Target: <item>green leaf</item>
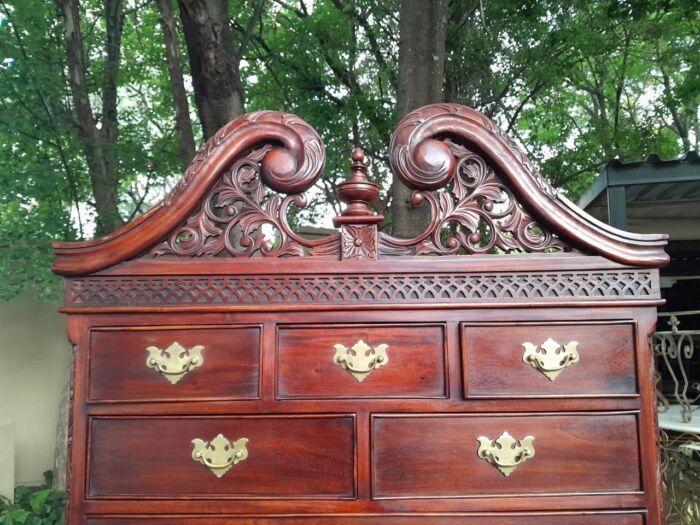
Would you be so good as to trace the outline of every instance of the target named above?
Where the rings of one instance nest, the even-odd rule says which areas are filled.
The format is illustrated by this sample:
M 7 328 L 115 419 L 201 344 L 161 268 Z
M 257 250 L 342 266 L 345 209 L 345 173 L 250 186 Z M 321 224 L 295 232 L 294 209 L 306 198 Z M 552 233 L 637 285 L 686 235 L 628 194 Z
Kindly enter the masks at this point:
M 52 489 L 44 489 L 34 493 L 30 499 L 30 505 L 32 510 L 36 513 L 41 513 L 45 510 L 44 506 L 47 500 L 52 493 Z

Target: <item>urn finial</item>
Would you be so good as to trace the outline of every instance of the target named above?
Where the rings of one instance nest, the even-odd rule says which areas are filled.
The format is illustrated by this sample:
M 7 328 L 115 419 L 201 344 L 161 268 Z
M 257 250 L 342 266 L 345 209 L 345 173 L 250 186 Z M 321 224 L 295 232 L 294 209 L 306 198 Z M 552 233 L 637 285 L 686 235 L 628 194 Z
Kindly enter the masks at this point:
M 365 163 L 365 154 L 361 147 L 357 147 L 352 151 L 351 174 L 350 180 L 340 183 L 337 188 L 337 194 L 340 200 L 347 205 L 343 212 L 332 220 L 335 226 L 355 224 L 375 224 L 383 221 L 383 216 L 375 214 L 369 207 L 369 203 L 376 199 L 381 191 L 379 185 L 370 181 L 367 176 L 368 169 Z

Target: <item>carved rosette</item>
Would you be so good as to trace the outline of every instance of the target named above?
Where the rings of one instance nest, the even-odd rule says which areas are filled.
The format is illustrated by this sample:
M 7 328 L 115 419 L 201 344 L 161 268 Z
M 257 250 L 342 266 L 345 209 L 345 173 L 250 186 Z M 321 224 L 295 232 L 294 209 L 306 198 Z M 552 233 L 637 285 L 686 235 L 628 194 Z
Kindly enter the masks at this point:
M 390 159 L 393 171 L 406 185 L 415 190 L 411 200 L 415 206 L 426 202 L 431 208 L 431 222 L 421 234 L 411 239 L 400 239 L 384 234 L 380 238 L 380 253 L 387 255 L 425 255 L 429 254 L 444 255 L 455 254 L 563 251 L 572 249 L 537 222 L 522 206 L 510 188 L 501 179 L 481 155 L 465 146 L 469 138 L 468 118 L 479 120 L 479 125 L 486 127 L 517 156 L 524 170 L 551 199 L 557 198 L 555 191 L 511 140 L 504 136 L 495 124 L 483 115 L 458 105 L 441 104 L 425 107 L 406 116 L 399 124 L 391 142 Z
M 341 229 L 341 237 L 342 259 L 360 259 L 364 258 L 377 259 L 377 229 L 376 225 L 360 225 L 356 226 L 348 225 L 344 225 Z
M 288 221 L 289 208 L 303 209 L 306 204 L 305 191 L 315 183 L 322 171 L 325 161 L 325 150 L 320 138 L 310 126 L 296 116 L 277 112 L 266 111 L 249 114 L 235 120 L 223 128 L 199 150 L 183 178 L 175 187 L 166 201 L 167 205 L 192 182 L 212 151 L 226 140 L 229 135 L 245 125 L 271 123 L 277 125 L 262 129 L 259 145 L 238 158 L 227 168 L 194 214 L 151 251 L 152 256 L 170 255 L 181 256 L 216 256 L 222 254 L 237 257 L 258 255 L 275 257 L 313 255 L 337 255 L 340 249 L 339 234 L 333 234 L 319 240 L 307 239 L 293 232 Z M 268 195 L 266 188 L 273 190 L 276 194 Z

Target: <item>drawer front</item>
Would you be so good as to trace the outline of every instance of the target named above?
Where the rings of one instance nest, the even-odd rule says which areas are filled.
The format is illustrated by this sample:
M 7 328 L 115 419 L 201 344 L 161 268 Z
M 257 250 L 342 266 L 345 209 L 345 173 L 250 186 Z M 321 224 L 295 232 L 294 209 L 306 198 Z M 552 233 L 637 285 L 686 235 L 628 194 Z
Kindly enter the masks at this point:
M 597 396 L 634 395 L 638 392 L 635 363 L 634 324 L 568 323 L 564 324 L 552 323 L 514 325 L 496 324 L 470 324 L 462 323 L 463 370 L 466 397 L 549 396 Z
M 240 518 L 223 516 L 195 518 L 190 517 L 180 518 L 166 518 L 150 517 L 87 519 L 87 525 L 290 525 L 351 525 L 359 523 L 367 525 L 373 524 L 388 525 L 481 525 L 643 525 L 643 518 L 641 514 L 602 513 L 590 514 L 583 513 L 545 514 L 530 513 L 526 514 L 513 514 L 503 513 L 498 516 L 488 515 L 471 515 L 441 516 L 433 514 L 426 516 L 415 515 L 397 516 L 373 516 L 331 517 L 325 516 Z
M 413 398 L 446 398 L 445 343 L 444 326 L 437 324 L 409 324 L 403 325 L 322 325 L 281 327 L 278 332 L 278 377 L 277 392 L 278 398 L 396 397 Z
M 640 491 L 639 457 L 636 414 L 616 414 L 527 415 L 523 416 L 496 414 L 489 416 L 377 416 L 373 418 L 373 497 L 378 498 L 409 497 L 467 497 L 480 495 L 561 494 Z M 507 434 L 519 442 L 514 444 Z
M 121 328 L 93 330 L 90 339 L 90 365 L 89 400 L 94 401 L 138 401 L 202 399 L 254 399 L 258 397 L 258 386 L 261 331 L 260 326 L 176 328 Z
M 350 416 L 303 416 L 247 417 L 242 416 L 215 418 L 180 417 L 176 418 L 98 418 L 92 420 L 88 492 L 90 497 L 177 498 L 215 497 L 288 499 L 293 498 L 353 498 L 355 494 L 355 471 L 354 418 Z

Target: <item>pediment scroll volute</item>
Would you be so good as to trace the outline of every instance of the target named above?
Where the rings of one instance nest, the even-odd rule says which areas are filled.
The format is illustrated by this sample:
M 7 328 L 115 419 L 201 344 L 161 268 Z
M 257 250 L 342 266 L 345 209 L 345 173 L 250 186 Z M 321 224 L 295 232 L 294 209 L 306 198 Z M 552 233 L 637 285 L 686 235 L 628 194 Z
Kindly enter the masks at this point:
M 242 117 L 229 125 L 235 129 L 234 123 L 241 121 L 238 125 L 269 122 L 279 124 L 282 132 L 279 137 L 272 133 L 261 133 L 261 141 L 234 160 L 231 166 L 223 170 L 223 174 L 203 200 L 199 209 L 165 239 L 151 250 L 152 256 L 217 256 L 248 257 L 258 255 L 273 257 L 335 254 L 339 248 L 339 237 L 336 233 L 320 240 L 307 239 L 297 234 L 290 226 L 288 218 L 292 208 L 303 209 L 307 203 L 304 193 L 316 182 L 325 164 L 325 149 L 319 136 L 307 123 L 292 115 L 276 112 L 259 112 Z M 197 176 L 196 171 L 226 134 L 224 127 L 217 135 L 200 149 L 180 185 L 176 186 L 168 200 L 186 189 L 187 181 Z M 287 134 L 290 139 L 278 145 Z
M 410 113 L 398 125 L 390 144 L 390 160 L 393 172 L 405 185 L 414 190 L 411 201 L 414 206 L 427 205 L 431 208 L 431 221 L 422 233 L 412 239 L 401 239 L 384 234 L 380 238 L 381 253 L 409 255 L 443 255 L 497 253 L 570 251 L 572 247 L 539 222 L 525 208 L 511 186 L 496 171 L 490 160 L 470 143 L 471 135 L 468 129 L 470 110 L 458 105 L 442 104 L 425 107 Z M 556 199 L 557 193 L 509 139 L 506 145 L 525 159 L 529 177 L 538 185 L 549 198 Z M 488 124 L 492 133 L 497 133 L 504 144 L 506 139 L 492 122 L 479 113 L 481 124 Z

